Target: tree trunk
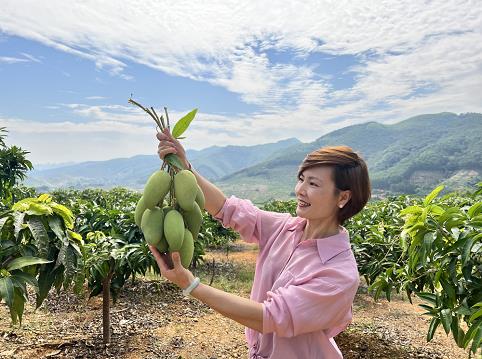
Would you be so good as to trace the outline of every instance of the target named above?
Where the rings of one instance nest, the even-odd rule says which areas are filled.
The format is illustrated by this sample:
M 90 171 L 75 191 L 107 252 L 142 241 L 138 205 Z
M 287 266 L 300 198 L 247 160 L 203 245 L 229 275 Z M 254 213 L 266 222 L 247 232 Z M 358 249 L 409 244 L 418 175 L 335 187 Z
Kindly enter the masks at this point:
M 103 343 L 106 344 L 110 343 L 111 339 L 110 322 L 110 285 L 111 279 L 113 275 L 112 269 L 107 276 L 103 281 Z

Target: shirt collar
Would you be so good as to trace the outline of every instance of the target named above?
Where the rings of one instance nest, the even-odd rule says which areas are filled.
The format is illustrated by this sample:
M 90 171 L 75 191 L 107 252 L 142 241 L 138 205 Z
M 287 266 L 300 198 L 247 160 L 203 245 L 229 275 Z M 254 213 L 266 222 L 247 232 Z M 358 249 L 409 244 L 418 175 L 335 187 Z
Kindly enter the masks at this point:
M 317 247 L 320 258 L 323 264 L 325 263 L 342 252 L 351 248 L 348 231 L 344 227 L 340 226 L 340 230 L 338 234 L 328 237 L 319 239 L 315 239 L 311 240 L 316 242 Z M 302 231 L 306 224 L 306 219 L 298 217 L 294 217 L 287 230 L 292 231 L 298 230 Z

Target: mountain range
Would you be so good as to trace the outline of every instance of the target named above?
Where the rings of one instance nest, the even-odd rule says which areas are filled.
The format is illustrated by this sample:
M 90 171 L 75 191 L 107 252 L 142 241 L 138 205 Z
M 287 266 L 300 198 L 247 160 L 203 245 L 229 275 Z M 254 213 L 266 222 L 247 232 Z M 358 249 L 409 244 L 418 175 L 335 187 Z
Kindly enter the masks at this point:
M 55 188 L 71 188 L 82 189 L 91 187 L 106 188 L 121 186 L 141 191 L 150 174 L 161 167 L 162 162 L 157 155 L 138 155 L 130 158 L 121 158 L 103 161 L 92 161 L 62 166 L 49 165 L 39 170 L 35 169 L 29 172 L 25 185 L 36 187 L 41 191 L 48 191 Z M 228 146 L 224 147 L 214 146 L 201 150 L 187 150 L 186 153 L 190 161 L 196 169 L 211 181 L 215 181 L 227 175 L 252 166 L 261 161 L 267 160 L 279 152 L 302 143 L 298 139 L 291 138 L 274 143 L 251 146 Z
M 388 194 L 410 193 L 425 194 L 439 184 L 444 184 L 447 190 L 469 190 L 482 179 L 482 114 L 474 113 L 457 114 L 445 113 L 421 115 L 390 125 L 371 122 L 346 127 L 327 134 L 310 143 L 303 143 L 294 138 L 275 143 L 252 146 L 214 146 L 198 151 L 188 150 L 187 154 L 193 166 L 203 175 L 218 185 L 226 193 L 250 199 L 257 204 L 270 199 L 292 199 L 298 165 L 308 153 L 323 146 L 336 145 L 347 145 L 359 153 L 367 162 L 374 196 L 382 197 Z M 159 157 L 152 155 L 141 155 L 130 158 L 116 159 L 106 161 L 88 162 L 48 169 L 31 171 L 25 184 L 36 187 L 41 191 L 62 187 L 84 188 L 89 187 L 107 188 L 121 186 L 141 190 L 149 175 L 160 166 Z

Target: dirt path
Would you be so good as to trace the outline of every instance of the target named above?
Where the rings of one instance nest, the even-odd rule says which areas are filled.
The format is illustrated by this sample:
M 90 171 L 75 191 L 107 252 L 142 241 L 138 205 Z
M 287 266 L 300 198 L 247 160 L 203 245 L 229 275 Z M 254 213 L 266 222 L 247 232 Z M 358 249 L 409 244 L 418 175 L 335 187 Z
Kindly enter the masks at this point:
M 31 306 L 27 306 L 22 328 L 11 328 L 8 313 L 4 304 L 0 304 L 0 358 L 32 359 L 37 358 L 70 358 L 189 359 L 247 358 L 247 349 L 244 337 L 244 327 L 223 317 L 196 300 L 183 298 L 176 286 L 157 280 L 143 280 L 126 286 L 112 312 L 112 342 L 110 346 L 102 345 L 101 333 L 102 329 L 101 298 L 95 298 L 87 301 L 68 294 L 57 295 L 51 292 L 47 301 L 36 313 Z M 351 326 L 335 339 L 347 359 L 364 358 L 389 358 L 394 359 L 411 358 L 464 359 L 468 357 L 468 353 L 458 348 L 440 327 L 431 343 L 425 342 L 429 319 L 421 315 L 422 309 L 397 296 L 390 302 L 383 300 L 376 302 L 367 294 L 358 293 L 354 305 L 354 320 Z M 215 259 L 215 286 L 226 288 L 248 298 L 250 278 L 256 254 L 256 247 L 237 244 L 227 256 L 224 252 L 210 252 L 206 257 L 208 263 Z M 213 266 L 200 273 L 207 282 Z

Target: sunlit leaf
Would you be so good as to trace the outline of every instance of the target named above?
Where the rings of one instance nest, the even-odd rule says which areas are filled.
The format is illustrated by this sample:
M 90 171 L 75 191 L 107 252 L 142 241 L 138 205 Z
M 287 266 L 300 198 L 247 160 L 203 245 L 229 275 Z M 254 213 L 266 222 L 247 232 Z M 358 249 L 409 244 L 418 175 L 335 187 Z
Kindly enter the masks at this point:
M 444 188 L 444 187 L 445 186 L 441 185 L 436 188 L 424 199 L 423 204 L 424 206 L 428 206 L 432 201 Z
M 177 138 L 183 134 L 187 129 L 194 118 L 197 112 L 197 109 L 194 109 L 179 120 L 174 127 L 172 131 L 172 136 L 176 138 Z

